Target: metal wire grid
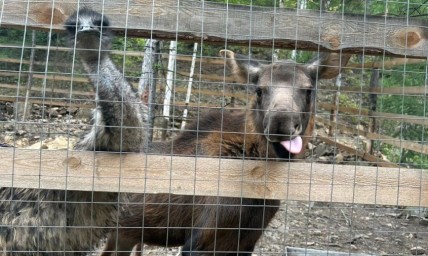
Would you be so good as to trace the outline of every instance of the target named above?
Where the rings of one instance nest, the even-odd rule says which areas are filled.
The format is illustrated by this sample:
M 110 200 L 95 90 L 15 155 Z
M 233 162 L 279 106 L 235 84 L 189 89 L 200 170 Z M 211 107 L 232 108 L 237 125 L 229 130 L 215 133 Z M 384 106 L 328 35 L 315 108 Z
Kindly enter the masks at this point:
M 46 139 L 61 136 L 65 138 L 66 148 L 71 149 L 73 139 L 77 138 L 88 124 L 90 115 L 83 109 L 90 109 L 98 104 L 90 93 L 88 84 L 81 82 L 80 77 L 85 77 L 75 54 L 58 51 L 55 46 L 63 47 L 64 42 L 60 39 L 53 40 L 54 35 L 52 31 L 43 35 L 47 37 L 43 50 L 37 50 L 33 39 L 29 42 L 29 29 L 24 25 L 20 44 L 2 46 L 3 52 L 20 53 L 17 61 L 4 62 L 1 69 L 3 84 L 16 85 L 16 88 L 3 87 L 1 97 L 14 97 L 3 105 L 2 126 L 2 145 L 10 145 L 18 148 L 38 144 L 34 150 L 39 150 L 42 157 L 44 147 L 50 147 Z M 308 202 L 287 202 L 281 205 L 281 209 L 260 240 L 254 254 L 259 255 L 277 255 L 286 253 L 286 246 L 291 245 L 310 249 L 315 248 L 340 251 L 347 252 L 362 251 L 373 253 L 377 251 L 366 251 L 376 246 L 371 245 L 364 249 L 359 248 L 358 240 L 370 240 L 374 237 L 382 245 L 382 234 L 393 234 L 390 238 L 401 239 L 400 232 L 416 234 L 414 238 L 427 235 L 422 226 L 414 230 L 399 230 L 394 223 L 384 226 L 376 215 L 386 214 L 379 209 L 385 209 L 380 205 L 368 206 L 318 203 Z M 198 119 L 198 113 L 207 108 L 226 108 L 230 103 L 228 90 L 233 87 L 233 93 L 248 96 L 234 102 L 238 108 L 245 108 L 251 91 L 225 82 L 230 75 L 225 65 L 216 68 L 208 67 L 209 72 L 216 72 L 218 77 L 224 77 L 224 81 L 204 81 L 205 65 L 203 61 L 198 62 L 191 100 L 195 103 L 194 109 L 190 109 L 190 114 Z M 141 56 L 128 56 L 131 52 L 128 48 L 128 42 L 134 40 L 128 38 L 125 31 L 125 36 L 117 37 L 121 44 L 114 45 L 117 55 L 112 55 L 118 68 L 127 79 L 136 83 L 140 77 L 138 67 L 132 62 L 142 61 Z M 347 84 L 354 83 L 361 87 L 361 91 L 347 93 L 348 97 L 339 97 L 339 101 L 349 101 L 360 110 L 366 107 L 367 101 L 364 88 L 369 82 L 367 72 L 363 69 L 356 68 L 353 72 L 362 74 L 358 75 L 341 82 Z M 408 78 L 421 77 L 426 81 L 426 69 L 409 70 L 407 66 L 390 68 L 381 65 L 380 69 L 384 76 L 402 76 L 401 88 L 408 86 Z M 33 90 L 28 102 L 36 102 L 27 118 L 23 120 L 19 110 L 20 104 L 11 105 L 23 98 L 23 87 L 27 82 L 32 83 Z M 189 66 L 179 62 L 173 81 L 173 106 L 185 97 L 179 94 L 179 88 L 184 88 L 189 78 L 177 75 L 180 69 Z M 360 114 L 345 114 L 336 112 L 337 122 L 345 121 L 358 125 L 365 124 L 367 118 Z M 350 137 L 339 132 L 340 127 L 335 126 L 333 136 L 335 141 L 339 143 L 344 139 L 347 144 L 350 140 L 357 145 L 364 145 L 365 138 L 360 136 Z M 210 52 L 214 47 L 201 40 L 197 56 L 201 59 L 222 60 Z M 425 110 L 425 96 L 398 94 L 395 96 L 401 96 L 401 114 L 406 114 L 405 101 L 421 102 Z M 173 108 L 167 129 L 170 136 L 174 137 L 177 118 L 180 122 L 182 108 Z M 356 212 L 366 210 L 372 215 L 367 216 L 366 229 L 362 230 L 352 225 L 360 220 L 355 219 Z M 145 246 L 142 254 L 176 254 L 177 250 L 163 249 L 155 249 Z M 404 138 L 406 129 L 412 128 L 401 119 L 397 119 L 399 138 Z M 248 46 L 236 49 L 244 53 L 265 50 L 252 46 L 250 38 Z M 317 90 L 322 100 L 330 100 L 330 91 L 321 86 Z M 390 93 L 379 93 L 382 97 L 379 109 L 388 108 L 388 95 L 395 95 Z M 320 161 L 315 146 L 307 155 L 313 161 Z M 191 52 L 177 48 L 178 56 L 191 58 Z M 86 116 L 82 120 L 74 115 L 74 109 L 67 107 L 76 102 L 75 108 L 81 108 L 75 112 Z M 267 52 L 273 55 L 289 54 L 272 47 Z M 362 54 L 362 61 L 369 59 L 387 61 L 385 56 L 375 58 Z M 318 116 L 328 118 L 329 113 L 316 106 Z M 50 105 L 50 101 L 65 103 L 60 110 Z M 161 84 L 166 83 L 163 73 L 168 71 L 161 71 L 157 83 Z M 4 29 L 8 37 L 22 30 Z M 316 227 L 321 224 L 315 223 L 314 218 L 324 218 L 322 229 Z M 19 138 L 26 134 L 35 134 L 28 142 Z M 428 246 L 420 239 L 415 239 L 414 246 Z M 59 94 L 49 93 L 49 87 L 53 91 L 57 88 L 63 89 Z M 423 137 L 412 141 L 422 145 L 425 141 Z M 361 164 L 362 160 L 356 157 L 350 164 Z M 340 152 L 333 150 L 332 154 L 335 162 Z M 238 48 L 228 44 L 227 40 L 223 48 Z M 296 48 L 290 55 L 295 56 L 300 54 Z M 216 91 L 215 95 L 205 96 L 208 91 Z M 140 44 L 136 50 L 141 52 L 145 49 Z M 165 43 L 161 51 L 169 51 L 168 47 Z M 378 248 L 378 252 L 388 251 L 388 248 Z M 346 223 L 345 228 L 337 223 L 342 221 Z M 411 10 L 411 4 L 407 3 L 407 9 Z M 71 202 L 60 200 L 65 205 Z M 2 203 L 10 199 L 2 198 Z M 183 42 L 180 47 L 187 47 Z M 425 129 L 421 126 L 422 135 Z M 96 203 L 89 200 L 88 204 Z M 266 59 L 271 60 L 269 54 Z

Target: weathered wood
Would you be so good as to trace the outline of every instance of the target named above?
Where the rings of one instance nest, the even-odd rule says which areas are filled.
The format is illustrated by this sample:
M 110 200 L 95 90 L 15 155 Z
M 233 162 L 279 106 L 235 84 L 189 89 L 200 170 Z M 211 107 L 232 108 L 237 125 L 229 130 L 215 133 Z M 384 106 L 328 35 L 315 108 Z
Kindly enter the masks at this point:
M 343 87 L 339 90 L 344 93 L 364 93 L 386 95 L 400 95 L 398 96 L 407 95 L 428 95 L 428 88 L 426 84 L 421 86 L 416 86 L 402 87 L 402 86 L 383 88 L 384 87 L 376 88 L 370 88 L 359 86 Z M 334 91 L 338 90 L 335 87 L 322 85 L 318 87 L 318 90 L 329 91 Z
M 28 109 L 28 101 L 30 96 L 32 84 L 33 72 L 34 66 L 35 50 L 33 47 L 31 50 L 30 56 L 29 71 L 28 69 L 27 83 L 25 95 L 24 110 L 22 117 L 22 121 L 26 122 L 26 117 L 29 112 L 30 112 L 30 109 Z M 32 33 L 32 47 L 36 46 L 35 45 L 36 31 L 33 30 Z
M 411 115 L 407 115 L 397 114 L 382 112 L 372 112 L 372 116 L 378 119 L 388 119 L 392 121 L 403 122 L 411 123 L 421 125 L 428 125 L 428 119 L 427 117 Z M 347 113 L 361 116 L 362 115 L 368 116 L 369 114 L 369 110 L 365 108 L 356 108 L 339 106 L 339 112 L 342 113 Z M 317 106 L 326 110 L 336 109 L 336 105 L 325 103 L 318 103 Z
M 194 73 L 195 78 L 202 81 L 209 81 L 221 83 L 225 82 L 228 83 L 232 83 L 236 82 L 236 78 L 232 77 L 216 75 L 212 74 L 200 74 L 196 73 L 195 75 Z M 179 75 L 186 77 L 188 77 L 188 74 L 184 72 L 175 72 Z
M 159 39 L 164 40 L 184 40 L 209 43 L 234 44 L 248 45 L 250 41 L 252 46 L 258 46 L 297 49 L 304 50 L 324 50 L 337 51 L 341 50 L 346 53 L 359 53 L 402 56 L 426 58 L 428 22 L 423 19 L 376 17 L 370 16 L 328 13 L 313 11 L 263 7 L 226 5 L 204 1 L 188 0 L 165 0 L 161 1 L 143 0 L 120 1 L 116 0 L 108 0 L 100 2 L 85 0 L 58 0 L 54 2 L 40 1 L 2 0 L 1 27 L 54 30 L 62 30 L 62 24 L 66 17 L 79 7 L 88 6 L 96 10 L 104 12 L 111 20 L 117 31 L 124 33 L 126 27 L 126 35 Z
M 189 78 L 187 86 L 186 96 L 185 101 L 186 105 L 188 105 L 190 101 L 191 94 L 193 81 L 194 71 L 195 69 L 196 59 L 198 48 L 198 43 L 194 43 L 193 53 L 192 56 L 192 60 L 190 69 L 189 74 Z M 182 130 L 184 130 L 186 125 L 186 119 L 188 114 L 188 110 L 187 106 L 186 106 L 183 112 L 183 119 L 180 128 Z
M 337 89 L 337 90 L 334 94 L 333 100 L 333 104 L 337 107 L 330 110 L 330 121 L 333 123 L 337 121 L 338 110 L 340 93 L 341 81 L 341 74 L 340 72 L 336 79 L 335 85 Z M 330 136 L 334 136 L 335 132 L 335 130 L 331 125 L 329 126 L 328 135 Z
M 428 173 L 423 170 L 411 169 L 370 167 L 347 165 L 328 165 L 313 163 L 239 160 L 211 158 L 147 155 L 134 153 L 124 154 L 113 153 L 75 152 L 64 150 L 34 150 L 10 148 L 0 148 L 0 187 L 9 187 L 56 189 L 148 193 L 170 193 L 192 195 L 224 196 L 294 200 L 411 206 L 428 206 Z
M 368 115 L 369 117 L 368 132 L 372 133 L 376 133 L 376 117 L 372 114 L 376 112 L 377 108 L 377 94 L 369 94 L 369 111 Z M 375 89 L 379 87 L 379 75 L 380 77 L 379 69 L 375 68 L 372 71 L 372 73 L 370 81 L 370 89 Z M 373 146 L 375 141 L 374 140 L 370 140 L 367 144 L 367 151 L 371 154 L 373 154 Z
M 44 79 L 56 81 L 71 81 L 75 82 L 88 83 L 88 78 L 71 76 L 57 75 L 46 75 L 43 73 L 37 73 L 33 72 L 33 78 L 42 79 Z M 0 76 L 27 76 L 28 72 L 29 71 L 11 72 L 4 72 L 0 71 Z
M 72 90 L 64 89 L 53 88 L 49 88 L 49 90 L 44 90 L 43 88 L 39 87 L 33 87 L 32 86 L 31 91 L 35 91 L 42 92 L 44 91 L 48 93 L 54 93 L 72 95 L 89 96 L 93 96 L 96 95 L 92 92 L 88 92 Z M 13 84 L 0 84 L 0 88 L 4 88 L 9 89 L 16 90 L 18 89 L 17 85 Z
M 371 163 L 381 167 L 394 167 L 398 168 L 400 166 L 399 165 L 392 163 L 376 157 L 367 153 L 345 145 L 338 142 L 333 139 L 327 138 L 328 137 L 317 136 L 317 139 L 324 142 L 325 143 L 336 147 L 339 149 L 355 155 Z
M 400 58 L 393 58 L 395 59 L 383 61 L 385 60 L 376 62 L 356 63 L 350 63 L 345 67 L 350 68 L 372 68 L 370 69 L 376 68 L 380 69 L 389 68 L 400 65 L 403 65 L 427 63 L 427 59 L 420 59 Z
M 30 103 L 35 104 L 51 106 L 76 107 L 74 108 L 84 108 L 86 109 L 95 107 L 95 104 L 91 102 L 92 103 L 84 104 L 85 103 L 87 103 L 87 100 L 81 100 L 73 99 L 73 102 L 68 102 L 55 100 L 47 99 L 43 100 L 31 99 L 30 97 L 29 101 Z M 0 97 L 0 102 L 24 102 L 25 98 L 21 97 L 11 96 L 2 96 L 4 97 Z M 83 103 L 75 103 L 75 102 L 79 102 L 79 101 Z
M 318 117 L 317 116 L 316 121 L 321 122 L 327 125 L 332 125 L 341 131 L 346 133 L 350 133 L 360 135 L 372 140 L 377 140 L 390 145 L 397 146 L 395 147 L 406 149 L 425 154 L 428 154 L 428 149 L 425 145 L 410 141 L 405 140 L 384 135 L 372 133 L 362 130 L 347 126 L 347 125 L 336 122 L 332 122 Z

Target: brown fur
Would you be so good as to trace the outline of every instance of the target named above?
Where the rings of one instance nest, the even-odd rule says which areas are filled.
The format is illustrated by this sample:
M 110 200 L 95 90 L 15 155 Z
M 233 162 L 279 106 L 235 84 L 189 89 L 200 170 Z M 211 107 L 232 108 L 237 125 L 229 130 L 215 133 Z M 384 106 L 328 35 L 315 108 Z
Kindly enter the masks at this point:
M 299 130 L 302 135 L 307 127 L 314 98 L 312 91 L 317 73 L 312 66 L 300 66 L 290 62 L 262 66 L 251 61 L 238 62 L 232 52 L 226 52 L 229 66 L 240 79 L 249 78 L 250 81 L 255 81 L 255 90 L 258 95 L 253 98 L 251 108 L 245 111 L 216 110 L 203 114 L 184 132 L 177 136 L 172 142 L 156 143 L 152 144 L 148 153 L 190 156 L 213 156 L 246 159 L 282 159 L 287 160 L 294 157 L 277 142 L 287 140 Z M 146 194 L 132 196 L 129 209 L 120 216 L 119 227 L 111 232 L 102 256 L 115 255 L 128 255 L 134 246 L 142 243 L 161 246 L 183 246 L 181 255 L 251 255 L 257 241 L 279 208 L 279 200 L 175 195 L 169 194 Z M 267 130 L 275 132 L 267 134 Z

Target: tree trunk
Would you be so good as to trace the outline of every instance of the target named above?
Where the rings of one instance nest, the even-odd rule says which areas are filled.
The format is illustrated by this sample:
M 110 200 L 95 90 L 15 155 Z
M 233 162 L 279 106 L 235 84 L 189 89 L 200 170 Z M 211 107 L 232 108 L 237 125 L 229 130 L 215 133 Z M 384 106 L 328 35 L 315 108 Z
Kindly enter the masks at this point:
M 166 132 L 170 115 L 170 109 L 172 93 L 174 85 L 175 70 L 177 41 L 171 41 L 170 44 L 169 57 L 168 68 L 166 86 L 165 90 L 165 94 L 163 108 L 164 125 L 164 129 L 162 132 L 162 139 L 164 140 L 166 137 Z
M 198 43 L 194 43 L 193 53 L 192 58 L 191 66 L 189 75 L 189 79 L 187 91 L 185 104 L 186 104 L 183 114 L 183 118 L 181 126 L 181 130 L 183 130 L 185 128 L 187 115 L 188 113 L 188 105 L 190 101 L 191 92 L 193 80 L 194 71 L 195 67 L 197 50 L 198 50 Z
M 148 142 L 153 142 L 153 131 L 155 114 L 156 106 L 156 92 L 157 70 L 156 66 L 159 61 L 160 43 L 158 40 L 149 39 L 146 43 L 145 48 L 144 58 L 142 66 L 142 73 L 140 78 L 139 83 L 138 93 L 143 103 L 147 105 L 149 109 L 148 114 L 148 131 L 147 138 Z

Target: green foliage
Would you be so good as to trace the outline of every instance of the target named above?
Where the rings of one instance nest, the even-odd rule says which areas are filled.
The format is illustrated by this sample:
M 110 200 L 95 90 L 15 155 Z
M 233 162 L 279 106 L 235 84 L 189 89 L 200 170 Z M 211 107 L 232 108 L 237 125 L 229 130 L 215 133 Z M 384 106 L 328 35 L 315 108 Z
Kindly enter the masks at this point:
M 402 94 L 400 95 L 386 95 L 378 96 L 378 111 L 383 112 L 427 117 L 428 110 L 427 103 L 426 96 Z M 395 87 L 424 86 L 426 77 L 425 71 L 427 67 L 426 64 L 412 64 L 414 65 L 397 66 L 392 69 L 383 72 L 383 86 L 386 88 Z M 428 130 L 425 126 L 412 124 L 398 120 L 385 120 L 380 123 L 380 128 L 384 134 L 389 135 L 404 140 L 408 140 L 427 144 Z M 382 144 L 380 148 L 381 152 L 386 155 L 389 159 L 399 163 L 406 163 L 418 166 L 428 166 L 428 160 L 427 156 L 408 150 L 401 150 L 389 145 Z
M 239 5 L 246 5 L 261 6 L 270 7 L 275 6 L 279 6 L 279 0 L 237 0 L 209 0 L 212 2 L 225 3 Z

